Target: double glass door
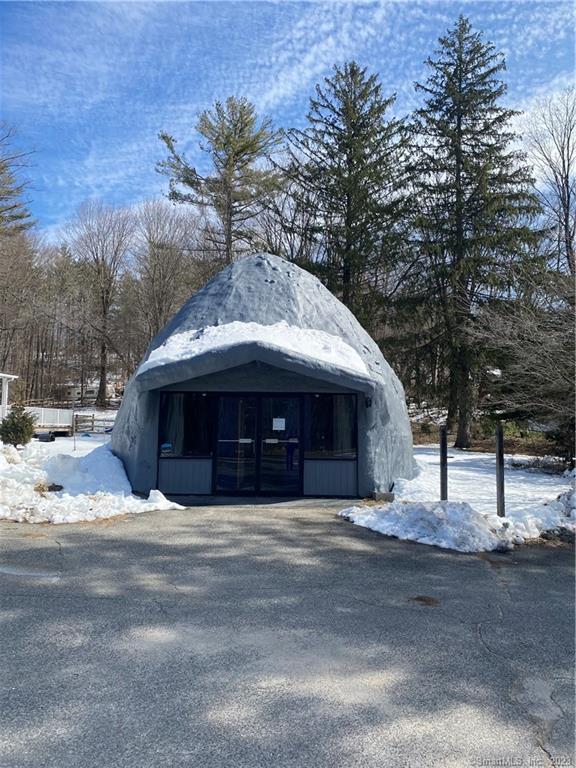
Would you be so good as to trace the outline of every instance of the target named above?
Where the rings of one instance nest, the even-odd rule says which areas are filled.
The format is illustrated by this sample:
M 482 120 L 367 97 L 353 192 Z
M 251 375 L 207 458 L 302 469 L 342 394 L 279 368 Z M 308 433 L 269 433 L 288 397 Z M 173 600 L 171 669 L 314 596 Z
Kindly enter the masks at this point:
M 217 447 L 215 469 L 215 489 L 216 493 L 279 495 L 299 495 L 301 491 L 302 448 L 301 443 L 301 411 L 300 398 L 296 396 L 240 395 L 220 395 L 218 405 L 217 432 Z

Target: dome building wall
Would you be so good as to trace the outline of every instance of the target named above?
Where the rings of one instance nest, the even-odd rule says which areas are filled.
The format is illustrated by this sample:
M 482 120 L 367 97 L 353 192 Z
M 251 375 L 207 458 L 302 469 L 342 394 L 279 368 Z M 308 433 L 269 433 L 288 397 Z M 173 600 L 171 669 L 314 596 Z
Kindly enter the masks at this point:
M 171 495 L 218 492 L 214 454 L 186 462 L 175 457 L 159 455 L 159 422 L 166 418 L 161 408 L 177 393 L 197 393 L 218 408 L 221 429 L 223 406 L 230 406 L 234 396 L 258 410 L 257 472 L 264 468 L 264 451 L 280 453 L 279 443 L 284 443 L 288 463 L 292 454 L 297 457 L 301 475 L 299 490 L 306 495 L 335 495 L 366 496 L 389 491 L 395 478 L 413 475 L 412 440 L 403 387 L 375 343 L 348 309 L 311 274 L 278 256 L 259 254 L 238 260 L 215 276 L 204 288 L 192 297 L 150 344 L 143 361 L 126 388 L 112 437 L 113 450 L 123 461 L 134 491 L 145 493 L 156 486 Z M 311 427 L 301 415 L 299 433 L 286 441 L 264 436 L 264 411 L 270 402 L 295 410 L 297 398 L 299 411 L 314 414 L 313 407 L 355 409 L 357 440 L 356 459 L 307 460 L 303 448 Z M 194 400 L 194 395 L 179 395 L 179 404 Z M 283 471 L 277 455 L 276 466 Z

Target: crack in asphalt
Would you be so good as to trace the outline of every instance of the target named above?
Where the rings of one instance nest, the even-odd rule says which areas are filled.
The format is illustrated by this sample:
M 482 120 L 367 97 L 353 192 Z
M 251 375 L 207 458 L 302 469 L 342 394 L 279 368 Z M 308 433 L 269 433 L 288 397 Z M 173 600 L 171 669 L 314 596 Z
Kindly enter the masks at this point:
M 529 677 L 530 667 L 517 658 L 498 651 L 489 644 L 483 634 L 483 628 L 491 624 L 504 627 L 504 612 L 501 602 L 495 602 L 498 616 L 478 623 L 476 635 L 485 652 L 493 658 L 495 657 L 512 672 L 518 671 L 521 675 L 510 688 L 511 703 L 526 715 L 527 722 L 534 730 L 534 742 L 543 754 L 547 765 L 554 768 L 558 765 L 547 742 L 554 726 L 557 722 L 569 716 L 554 697 L 554 687 L 545 681 Z M 506 601 L 512 604 L 513 600 L 508 581 L 499 574 L 499 566 L 495 566 L 488 558 L 481 558 L 485 562 L 497 588 L 505 595 Z M 560 715 L 555 716 L 548 706 L 549 701 Z
M 547 759 L 548 765 L 552 766 L 552 768 L 556 768 L 556 763 L 555 759 L 549 750 L 545 746 L 543 742 L 539 739 L 537 739 L 536 742 L 541 751 L 545 754 L 545 759 Z

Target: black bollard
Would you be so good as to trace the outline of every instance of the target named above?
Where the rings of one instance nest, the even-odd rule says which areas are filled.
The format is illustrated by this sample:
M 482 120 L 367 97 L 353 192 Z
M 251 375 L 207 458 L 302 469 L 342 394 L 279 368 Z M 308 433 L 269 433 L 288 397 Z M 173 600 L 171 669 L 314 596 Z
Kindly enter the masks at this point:
M 440 499 L 443 501 L 448 499 L 448 484 L 447 461 L 447 431 L 446 426 L 441 426 L 440 429 Z
M 497 497 L 497 515 L 501 517 L 505 516 L 504 476 L 504 445 L 503 428 L 501 423 L 498 423 L 496 427 L 496 475 Z

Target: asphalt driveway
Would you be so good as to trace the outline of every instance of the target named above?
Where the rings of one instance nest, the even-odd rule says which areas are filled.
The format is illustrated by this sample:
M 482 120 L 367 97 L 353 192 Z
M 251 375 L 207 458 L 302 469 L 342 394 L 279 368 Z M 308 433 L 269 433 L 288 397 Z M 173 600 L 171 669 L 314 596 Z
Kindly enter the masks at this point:
M 156 768 L 190 766 L 205 768 L 374 768 L 573 765 L 573 553 L 569 547 L 527 547 L 510 554 L 464 555 L 382 537 L 334 517 L 339 503 L 308 502 L 304 504 L 204 507 L 67 526 L 0 524 L 0 768 Z

